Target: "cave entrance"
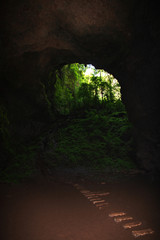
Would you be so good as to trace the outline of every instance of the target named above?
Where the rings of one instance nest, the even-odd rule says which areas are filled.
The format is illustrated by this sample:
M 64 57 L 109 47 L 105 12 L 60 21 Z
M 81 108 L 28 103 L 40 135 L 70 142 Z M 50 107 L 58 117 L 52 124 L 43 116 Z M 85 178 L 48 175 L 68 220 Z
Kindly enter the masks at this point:
M 131 124 L 129 123 L 125 107 L 121 99 L 120 86 L 117 80 L 112 75 L 101 69 L 97 69 L 91 64 L 84 65 L 84 64 L 76 63 L 65 65 L 54 72 L 54 97 L 52 96 L 53 103 L 58 115 L 59 129 L 57 133 L 57 140 L 56 154 L 57 164 L 60 164 L 64 166 L 83 166 L 99 168 L 109 167 L 117 169 L 126 168 L 132 168 L 134 165 L 131 159 L 132 140 L 131 131 Z
M 85 65 L 83 64 L 76 63 L 70 64 L 64 66 L 60 69 L 56 71 L 56 79 L 54 99 L 55 107 L 58 112 L 62 114 L 68 114 L 77 110 L 83 109 L 82 111 L 93 108 L 94 109 L 108 108 L 108 111 L 110 111 L 109 107 L 112 103 L 115 107 L 115 103 L 120 102 L 122 103 L 121 100 L 120 86 L 117 80 L 112 75 L 105 71 L 101 69 L 96 69 L 93 65 L 89 64 Z

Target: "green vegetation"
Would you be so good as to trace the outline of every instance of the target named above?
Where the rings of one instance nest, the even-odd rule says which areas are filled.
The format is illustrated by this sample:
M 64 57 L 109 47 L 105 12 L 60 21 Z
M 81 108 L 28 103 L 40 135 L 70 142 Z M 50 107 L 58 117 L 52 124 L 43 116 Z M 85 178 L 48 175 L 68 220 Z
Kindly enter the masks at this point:
M 64 67 L 56 71 L 56 79 L 54 99 L 54 105 L 58 112 L 65 115 L 69 114 L 75 111 L 80 108 L 91 109 L 89 108 L 103 106 L 103 108 L 108 107 L 108 103 L 113 102 L 120 100 L 120 86 L 118 82 L 112 75 L 108 73 L 103 70 L 99 70 L 95 69 L 92 65 L 87 65 L 86 67 L 82 64 L 75 64 L 65 65 Z
M 57 164 L 60 164 L 68 166 L 80 166 L 78 165 L 88 166 L 96 168 L 101 168 L 108 167 L 121 169 L 122 168 L 130 168 L 135 167 L 131 159 L 132 148 L 131 125 L 128 120 L 124 105 L 121 100 L 120 87 L 118 82 L 114 77 L 103 70 L 97 70 L 91 65 L 86 67 L 81 64 L 73 64 L 65 66 L 57 72 L 57 80 L 55 88 L 55 107 L 59 113 L 66 116 L 66 123 L 64 127 L 59 129 L 57 136 L 58 145 L 55 152 L 55 157 L 57 160 Z
M 107 167 L 121 169 L 123 168 L 128 169 L 134 167 L 134 165 L 130 157 L 132 153 L 131 125 L 129 123 L 125 111 L 115 112 L 108 114 L 103 110 L 95 110 L 86 111 L 84 118 L 75 118 L 67 121 L 66 126 L 60 129 L 57 136 L 58 146 L 56 149 L 55 156 L 57 160 L 57 164 L 68 166 L 84 166 L 96 168 L 102 168 Z

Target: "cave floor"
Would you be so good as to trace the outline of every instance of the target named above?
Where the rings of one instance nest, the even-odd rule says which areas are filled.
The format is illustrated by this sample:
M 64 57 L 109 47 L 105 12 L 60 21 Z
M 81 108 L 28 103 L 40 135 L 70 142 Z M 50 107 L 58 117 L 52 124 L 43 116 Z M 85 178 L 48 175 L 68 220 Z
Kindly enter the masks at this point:
M 90 173 L 82 174 L 82 172 L 77 173 L 73 170 L 59 171 L 48 178 L 37 177 L 19 184 L 0 184 L 0 202 L 1 210 L 0 239 L 5 240 L 98 240 L 129 240 L 137 238 L 140 240 L 156 240 L 160 239 L 160 199 L 159 186 L 148 179 L 145 175 L 135 173 L 128 176 L 124 173 L 120 175 L 118 174 Z

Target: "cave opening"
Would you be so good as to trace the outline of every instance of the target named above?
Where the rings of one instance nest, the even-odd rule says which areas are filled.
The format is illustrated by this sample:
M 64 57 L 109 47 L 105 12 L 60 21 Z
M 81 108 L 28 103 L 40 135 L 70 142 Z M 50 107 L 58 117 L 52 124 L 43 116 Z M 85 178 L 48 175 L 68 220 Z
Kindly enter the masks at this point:
M 71 64 L 65 65 L 60 69 L 56 71 L 56 79 L 54 97 L 54 106 L 59 113 L 66 115 L 77 109 L 94 108 L 106 108 L 108 103 L 116 103 L 117 101 L 122 103 L 121 98 L 120 86 L 116 78 L 112 75 L 105 71 L 101 69 L 97 69 L 91 64 L 84 65 L 84 64 L 75 63 Z
M 54 109 L 54 115 L 58 120 L 58 124 L 56 124 L 56 134 L 47 141 L 47 145 L 53 147 L 53 149 L 49 148 L 53 155 L 47 161 L 48 166 L 51 165 L 67 167 L 90 167 L 96 169 L 108 168 L 113 170 L 131 169 L 135 167 L 135 164 L 133 160 L 133 149 L 132 126 L 128 119 L 126 110 L 121 98 L 120 84 L 116 78 L 111 74 L 102 69 L 97 69 L 91 64 L 72 63 L 64 65 L 55 71 L 49 73 L 48 81 L 45 84 L 46 93 L 51 111 Z M 51 143 L 53 140 L 54 144 Z

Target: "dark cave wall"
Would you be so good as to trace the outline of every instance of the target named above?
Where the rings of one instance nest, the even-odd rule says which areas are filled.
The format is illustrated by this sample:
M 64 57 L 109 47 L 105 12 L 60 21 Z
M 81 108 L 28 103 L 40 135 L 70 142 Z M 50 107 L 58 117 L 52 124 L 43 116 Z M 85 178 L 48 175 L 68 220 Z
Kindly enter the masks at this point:
M 159 152 L 159 122 L 158 113 L 159 107 L 158 103 L 159 55 L 159 19 L 157 7 L 150 1 L 104 0 L 81 1 L 73 0 L 52 0 L 18 1 L 6 0 L 1 7 L 1 39 L 0 43 L 1 55 L 0 62 L 2 95 L 1 93 L 0 101 L 7 109 L 11 125 L 12 134 L 19 137 L 29 139 L 38 134 L 49 120 L 48 107 L 44 94 L 43 82 L 50 71 L 66 63 L 80 62 L 81 63 L 91 63 L 98 68 L 103 68 L 114 75 L 120 82 L 122 89 L 122 97 L 127 109 L 130 120 L 134 126 L 134 133 L 137 149 L 137 160 L 142 167 L 149 171 L 154 171 L 160 169 Z
M 159 17 L 158 10 L 155 4 L 149 1 L 141 1 L 137 6 L 136 10 L 134 13 L 133 30 L 134 36 L 132 42 L 131 49 L 126 59 L 127 63 L 126 66 L 127 68 L 126 75 L 122 81 L 122 86 L 124 83 L 124 97 L 127 105 L 130 118 L 134 125 L 134 134 L 136 139 L 137 149 L 137 159 L 141 166 L 145 167 L 148 171 L 153 170 L 153 172 L 160 169 L 160 146 L 159 141 L 160 131 L 159 124 L 160 120 L 159 113 L 159 105 L 158 101 L 159 95 L 159 83 L 158 83 L 160 76 L 159 66 L 160 62 L 159 59 L 160 53 L 158 43 L 160 39 L 159 22 L 160 18 Z M 127 82 L 129 79 L 129 85 Z

